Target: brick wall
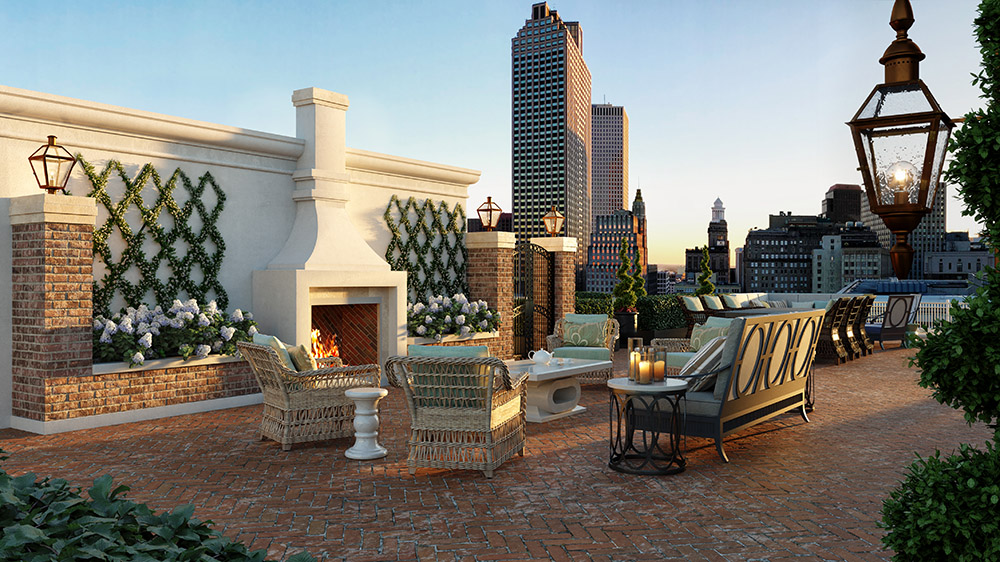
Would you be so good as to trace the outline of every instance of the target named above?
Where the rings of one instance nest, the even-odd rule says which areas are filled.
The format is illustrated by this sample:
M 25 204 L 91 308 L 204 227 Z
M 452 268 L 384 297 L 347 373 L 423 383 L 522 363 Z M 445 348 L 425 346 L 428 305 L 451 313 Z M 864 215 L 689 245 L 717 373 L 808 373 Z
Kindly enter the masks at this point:
M 67 378 L 91 373 L 92 351 L 92 226 L 84 224 L 40 223 L 12 224 L 12 415 L 38 420 L 42 420 L 49 377 Z
M 467 269 L 467 279 L 469 287 L 468 297 L 472 300 L 485 300 L 490 307 L 498 311 L 501 317 L 499 341 L 490 346 L 491 355 L 503 359 L 513 358 L 513 330 L 511 325 L 513 309 L 513 248 L 469 248 L 468 252 Z
M 73 377 L 54 377 L 45 379 L 43 417 L 24 416 L 41 421 L 50 421 L 113 413 L 245 395 L 259 392 L 259 387 L 247 362 L 242 360 L 215 364 L 184 366 Z

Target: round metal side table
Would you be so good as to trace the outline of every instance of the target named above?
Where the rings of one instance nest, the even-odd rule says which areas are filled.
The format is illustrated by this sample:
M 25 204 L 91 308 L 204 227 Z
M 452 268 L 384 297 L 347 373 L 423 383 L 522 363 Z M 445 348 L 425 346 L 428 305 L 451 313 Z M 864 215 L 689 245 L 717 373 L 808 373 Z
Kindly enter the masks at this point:
M 612 379 L 607 382 L 610 392 L 610 458 L 608 466 L 614 470 L 625 473 L 647 475 L 675 474 L 685 470 L 686 462 L 683 453 L 684 425 L 686 421 L 686 409 L 682 408 L 681 401 L 686 399 L 687 381 L 667 378 L 662 382 L 647 384 L 639 384 L 622 377 Z

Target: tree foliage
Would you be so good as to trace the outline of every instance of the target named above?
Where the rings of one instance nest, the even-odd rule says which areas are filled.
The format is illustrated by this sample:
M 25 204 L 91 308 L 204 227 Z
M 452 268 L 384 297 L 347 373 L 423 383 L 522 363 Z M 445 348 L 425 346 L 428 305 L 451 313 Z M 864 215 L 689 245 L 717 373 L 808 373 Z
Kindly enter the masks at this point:
M 700 273 L 698 279 L 699 285 L 694 294 L 697 296 L 714 294 L 716 288 L 710 279 L 713 273 L 710 267 L 710 261 L 709 248 L 707 245 L 703 248 L 702 257 L 700 264 Z
M 618 269 L 616 275 L 619 280 L 613 292 L 615 298 L 614 303 L 614 308 L 616 312 L 627 311 L 631 312 L 635 310 L 636 302 L 637 298 L 633 289 L 634 278 L 630 275 L 631 263 L 628 253 L 629 246 L 626 238 L 622 237 L 619 253 L 620 264 Z
M 636 259 L 633 268 L 632 276 L 633 280 L 633 292 L 637 298 L 646 297 L 648 293 L 645 287 L 646 285 L 646 279 L 642 272 L 641 248 L 636 248 Z

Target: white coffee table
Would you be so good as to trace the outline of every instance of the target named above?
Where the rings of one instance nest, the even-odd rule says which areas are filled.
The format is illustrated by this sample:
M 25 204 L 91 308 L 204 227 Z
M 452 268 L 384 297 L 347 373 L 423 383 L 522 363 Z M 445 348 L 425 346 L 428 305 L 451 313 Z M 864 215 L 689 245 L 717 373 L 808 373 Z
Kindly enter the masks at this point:
M 526 388 L 527 392 L 526 411 L 526 422 L 543 423 L 582 412 L 587 409 L 578 405 L 581 394 L 580 385 L 575 376 L 607 369 L 612 366 L 612 361 L 588 360 L 565 358 L 554 358 L 547 364 L 537 364 L 530 360 L 510 361 L 506 362 L 512 375 L 527 373 Z

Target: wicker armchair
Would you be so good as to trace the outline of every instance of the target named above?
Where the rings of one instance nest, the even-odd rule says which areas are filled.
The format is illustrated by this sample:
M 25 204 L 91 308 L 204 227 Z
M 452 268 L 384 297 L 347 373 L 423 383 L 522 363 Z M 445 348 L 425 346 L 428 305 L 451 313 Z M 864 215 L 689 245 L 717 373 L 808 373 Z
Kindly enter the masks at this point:
M 263 394 L 264 410 L 261 425 L 261 440 L 268 438 L 280 443 L 286 452 L 296 443 L 334 439 L 353 435 L 354 402 L 345 396 L 345 391 L 352 388 L 380 386 L 380 369 L 378 365 L 344 367 L 339 357 L 323 360 L 333 366 L 302 372 L 291 371 L 282 364 L 275 350 L 270 347 L 246 342 L 237 342 L 241 356 L 249 362 Z
M 411 419 L 411 432 L 407 462 L 410 474 L 414 474 L 417 467 L 479 470 L 491 479 L 495 469 L 516 454 L 523 456 L 525 440 L 526 373 L 512 380 L 506 365 L 498 358 L 412 357 L 394 356 L 386 360 L 386 373 L 391 384 L 403 389 Z
M 602 359 L 613 361 L 615 346 L 620 334 L 620 327 L 618 321 L 613 318 L 608 318 L 604 328 L 604 340 L 602 348 L 607 348 L 607 358 L 602 355 Z M 554 328 L 554 334 L 548 335 L 546 339 L 547 349 L 550 353 L 555 353 L 556 349 L 570 346 L 563 340 L 566 319 L 562 318 L 556 321 Z M 613 377 L 613 367 L 603 370 L 577 376 L 577 380 L 582 384 L 602 384 Z
M 690 338 L 655 338 L 651 340 L 650 345 L 655 348 L 661 348 L 668 352 L 681 352 L 685 353 L 694 351 L 690 344 Z M 680 371 L 680 367 L 672 367 L 668 365 L 666 368 L 666 375 L 677 375 Z

